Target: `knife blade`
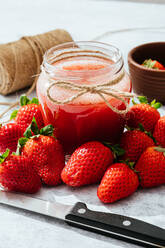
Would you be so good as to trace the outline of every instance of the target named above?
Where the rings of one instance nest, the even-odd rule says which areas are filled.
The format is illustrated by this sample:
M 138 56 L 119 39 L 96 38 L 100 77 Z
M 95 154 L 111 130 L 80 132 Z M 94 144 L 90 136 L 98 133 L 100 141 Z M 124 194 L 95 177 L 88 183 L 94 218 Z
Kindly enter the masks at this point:
M 15 193 L 0 191 L 0 203 L 8 205 L 25 210 L 52 217 L 64 220 L 67 224 L 84 229 L 122 240 L 136 244 L 146 247 L 152 247 L 165 248 L 165 229 L 161 228 L 145 222 L 129 217 L 116 214 L 100 212 L 91 210 L 87 208 L 86 204 L 79 202 L 74 205 L 75 206 L 61 204 L 56 202 L 54 203 L 31 197 Z

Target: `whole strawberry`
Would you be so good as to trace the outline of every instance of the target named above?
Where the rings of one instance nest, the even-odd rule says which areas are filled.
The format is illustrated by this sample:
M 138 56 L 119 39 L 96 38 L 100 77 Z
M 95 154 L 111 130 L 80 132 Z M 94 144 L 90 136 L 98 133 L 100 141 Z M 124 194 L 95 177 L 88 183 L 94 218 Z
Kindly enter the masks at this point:
M 161 185 L 161 184 L 165 184 L 165 150 L 164 148 L 156 147 L 149 147 L 141 156 L 138 161 L 135 167 L 135 171 L 136 169 L 139 173 L 140 179 L 140 183 L 143 188 L 148 188 Z
M 41 112 L 40 106 L 37 98 L 33 98 L 31 101 L 24 95 L 20 97 L 20 104 L 21 106 L 19 110 L 18 111 L 16 110 L 12 113 L 11 118 L 12 120 L 14 117 L 14 121 L 19 125 L 20 125 L 23 130 L 24 132 L 28 126 L 29 126 L 32 121 L 33 117 L 35 117 L 38 127 L 41 128 L 45 125 L 44 124 L 43 118 Z
M 15 152 L 17 147 L 18 139 L 23 136 L 23 131 L 21 127 L 18 124 L 14 123 L 9 123 L 7 124 L 2 126 L 1 124 L 0 127 L 0 153 L 1 153 L 5 152 L 8 147 L 11 151 L 11 152 Z
M 4 154 L 0 156 L 0 183 L 4 188 L 6 190 L 10 191 L 14 191 L 26 193 L 36 193 L 41 187 L 41 182 L 39 177 L 35 170 L 33 168 L 32 161 L 31 161 L 27 158 L 26 157 L 17 155 L 9 154 L 10 152 L 8 149 Z
M 154 100 L 149 104 L 146 98 L 141 96 L 142 97 L 138 97 L 138 98 L 140 102 L 141 103 L 137 104 L 133 101 L 134 105 L 132 106 L 127 114 L 127 119 L 128 117 L 127 124 L 128 126 L 134 128 L 138 128 L 139 124 L 141 123 L 146 131 L 152 132 L 156 123 L 160 117 L 160 113 L 156 110 L 161 107 L 161 104 L 157 102 Z
M 134 193 L 138 187 L 139 185 L 139 180 L 137 174 L 131 169 L 130 169 L 128 165 L 124 163 L 116 163 L 112 165 L 111 165 L 105 173 L 98 188 L 97 194 L 99 199 L 103 202 L 106 203 L 112 203 L 116 201 L 126 197 Z
M 30 126 L 26 131 L 24 134 L 25 138 L 20 138 L 19 143 L 18 149 L 22 150 L 21 154 L 33 161 L 33 166 L 42 180 L 45 184 L 54 186 L 59 184 L 62 182 L 61 179 L 61 172 L 65 164 L 65 162 L 63 150 L 61 145 L 57 139 L 53 136 L 53 126 L 49 125 L 45 127 L 40 130 L 38 128 L 35 120 L 34 117 L 32 123 Z
M 157 142 L 157 144 L 163 147 L 165 147 L 165 116 L 164 116 L 160 118 L 157 122 L 155 126 L 153 135 Z
M 91 141 L 93 142 L 88 142 L 82 145 L 78 148 L 75 151 L 71 156 L 68 162 L 62 171 L 61 177 L 62 177 L 63 182 L 70 186 L 77 187 L 84 185 L 96 183 L 100 181 L 105 171 L 110 164 L 112 164 L 114 157 L 112 151 L 101 143 L 96 141 Z
M 144 132 L 140 130 L 133 130 L 131 131 L 127 131 L 122 134 L 120 142 L 120 145 L 125 151 L 124 155 L 122 157 L 123 160 L 127 160 L 128 159 L 129 161 L 136 162 L 143 152 L 144 151 L 145 151 L 147 147 L 154 146 L 154 142 L 152 138 L 151 138 Z

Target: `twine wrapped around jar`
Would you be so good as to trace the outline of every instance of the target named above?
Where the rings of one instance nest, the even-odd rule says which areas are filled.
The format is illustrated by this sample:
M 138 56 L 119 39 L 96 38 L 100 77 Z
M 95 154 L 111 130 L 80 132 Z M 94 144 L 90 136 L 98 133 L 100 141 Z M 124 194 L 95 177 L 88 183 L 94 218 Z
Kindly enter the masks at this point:
M 126 114 L 129 110 L 129 105 L 127 100 L 124 99 L 129 99 L 136 96 L 134 93 L 125 92 L 111 88 L 111 86 L 118 84 L 124 76 L 125 75 L 124 70 L 121 75 L 119 75 L 116 79 L 112 80 L 109 81 L 103 84 L 91 85 L 93 86 L 85 85 L 78 85 L 71 82 L 65 81 L 54 81 L 53 79 L 49 79 L 51 83 L 47 90 L 47 95 L 50 100 L 51 101 L 58 105 L 71 103 L 72 102 L 79 97 L 87 93 L 95 94 L 99 95 L 110 109 L 115 112 L 119 114 Z M 73 96 L 61 101 L 51 97 L 50 92 L 51 88 L 55 86 L 57 86 L 61 88 L 68 89 L 74 91 L 79 93 L 77 93 L 73 94 Z M 119 100 L 125 104 L 125 108 L 124 110 L 120 110 L 117 108 L 112 106 L 105 97 L 104 95 L 110 96 L 115 98 Z
M 0 94 L 5 95 L 16 91 L 32 85 L 34 81 L 34 77 L 33 76 L 39 73 L 44 53 L 50 48 L 61 43 L 73 41 L 70 35 L 67 31 L 58 29 L 43 34 L 32 36 L 27 36 L 23 37 L 18 41 L 0 45 Z

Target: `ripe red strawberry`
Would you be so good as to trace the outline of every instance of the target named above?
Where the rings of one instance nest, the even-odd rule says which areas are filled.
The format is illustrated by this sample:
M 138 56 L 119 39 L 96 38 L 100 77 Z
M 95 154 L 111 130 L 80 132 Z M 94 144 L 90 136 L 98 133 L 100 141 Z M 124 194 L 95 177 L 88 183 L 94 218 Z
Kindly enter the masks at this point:
M 143 188 L 148 188 L 161 185 L 161 184 L 165 184 L 165 148 L 155 147 L 149 147 L 141 156 L 138 161 L 135 167 L 135 171 L 136 170 L 139 172 L 140 180 L 141 178 L 140 183 Z
M 6 150 L 4 154 L 0 156 L 0 183 L 4 188 L 6 190 L 10 191 L 14 191 L 26 193 L 36 193 L 41 187 L 41 182 L 39 177 L 35 170 L 34 171 L 32 163 L 28 158 L 21 156 L 19 156 L 11 154 L 9 155 L 10 150 Z
M 96 183 L 100 181 L 105 171 L 110 164 L 112 164 L 114 157 L 112 151 L 101 143 L 96 141 L 91 141 L 93 142 L 88 142 L 82 145 L 78 148 L 75 151 L 70 158 L 68 162 L 64 168 L 61 175 L 63 182 L 70 186 L 76 187 L 84 185 Z
M 122 134 L 120 142 L 120 146 L 125 150 L 125 154 L 122 157 L 123 161 L 124 160 L 130 159 L 129 160 L 134 162 L 138 160 L 138 159 L 146 148 L 150 146 L 154 146 L 154 142 L 152 138 L 149 137 L 146 133 L 141 131 L 142 130 L 134 130 L 130 131 L 127 131 Z
M 38 99 L 34 98 L 30 101 L 26 96 L 21 96 L 20 101 L 21 106 L 19 110 L 18 111 L 16 110 L 12 113 L 11 118 L 12 120 L 14 117 L 15 122 L 19 125 L 20 125 L 24 132 L 28 126 L 29 126 L 32 121 L 33 117 L 35 117 L 38 127 L 41 128 L 44 126 L 44 123 L 41 111 L 40 106 L 38 102 Z
M 5 152 L 8 147 L 12 152 L 15 152 L 17 147 L 18 139 L 23 136 L 23 131 L 19 125 L 15 123 L 9 123 L 5 125 L 4 126 L 0 125 L 0 153 L 1 153 Z
M 157 142 L 157 144 L 163 146 L 161 147 L 165 147 L 165 116 L 164 116 L 160 118 L 157 122 L 155 126 L 155 127 L 153 135 Z
M 103 202 L 106 203 L 111 203 L 123 198 L 127 197 L 135 192 L 139 185 L 139 180 L 137 174 L 131 169 L 130 169 L 128 165 L 124 163 L 116 163 L 112 165 L 111 165 L 105 173 L 100 184 L 98 188 L 97 194 L 99 199 Z
M 156 60 L 148 59 L 144 61 L 142 65 L 146 67 L 147 68 L 155 69 L 160 70 L 165 70 L 165 67 L 159 62 Z
M 33 161 L 33 166 L 42 180 L 45 184 L 54 186 L 59 184 L 62 182 L 61 179 L 61 172 L 64 166 L 65 166 L 65 162 L 63 150 L 61 145 L 57 139 L 56 140 L 54 136 L 52 136 L 53 132 L 53 126 L 49 125 L 39 130 L 36 124 L 35 120 L 33 120 L 32 123 L 31 127 L 28 128 L 24 135 L 28 138 L 21 138 L 19 141 L 19 145 L 23 146 L 21 154 Z M 30 132 L 32 131 L 35 136 L 30 137 Z
M 139 124 L 141 123 L 146 131 L 148 131 L 152 132 L 156 123 L 160 117 L 160 113 L 156 110 L 161 107 L 161 104 L 157 102 L 154 99 L 149 105 L 147 99 L 144 97 L 140 97 L 138 98 L 140 102 L 141 103 L 137 104 L 133 101 L 134 104 L 136 104 L 132 106 L 127 114 L 127 119 L 128 117 L 127 124 L 128 126 L 134 128 L 138 128 Z

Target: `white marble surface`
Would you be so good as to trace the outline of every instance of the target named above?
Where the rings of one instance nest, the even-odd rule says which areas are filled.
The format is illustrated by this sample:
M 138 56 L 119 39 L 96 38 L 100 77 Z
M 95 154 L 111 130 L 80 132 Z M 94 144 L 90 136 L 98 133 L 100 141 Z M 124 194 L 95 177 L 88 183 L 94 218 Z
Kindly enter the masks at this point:
M 162 27 L 165 21 L 165 6 L 164 4 L 146 3 L 150 1 L 143 0 L 144 3 L 125 1 L 116 1 L 86 0 L 82 1 L 78 0 L 38 0 L 34 1 L 30 0 L 19 0 L 15 1 L 9 0 L 1 2 L 0 11 L 0 21 L 1 25 L 0 32 L 0 42 L 6 42 L 15 40 L 22 36 L 44 32 L 56 28 L 65 28 L 70 32 L 75 40 L 90 40 L 95 38 L 105 32 L 115 30 L 143 27 Z M 26 212 L 0 205 L 0 248 L 11 248 L 15 247 L 20 248 L 66 248 L 70 247 L 75 248 L 79 247 L 114 248 L 134 248 L 136 246 L 112 239 L 70 227 L 60 221 L 50 219 Z M 82 201 L 88 204 L 89 208 L 112 212 L 135 217 L 165 228 L 165 186 L 148 190 L 140 190 L 130 197 L 111 205 L 103 205 L 97 198 L 96 194 L 97 186 L 84 187 L 80 189 L 71 189 L 63 185 L 55 188 L 44 188 L 35 196 L 44 199 L 68 204 L 72 204 L 78 201 Z M 153 30 L 141 30 L 112 33 L 101 37 L 100 41 L 112 43 L 118 46 L 122 51 L 126 62 L 127 53 L 130 48 L 141 43 L 156 40 L 165 40 L 165 29 Z M 12 101 L 20 94 L 14 94 L 8 97 L 4 97 L 0 96 L 0 101 Z M 0 105 L 0 113 L 5 108 Z M 164 1 L 159 0 L 158 2 L 164 3 Z

